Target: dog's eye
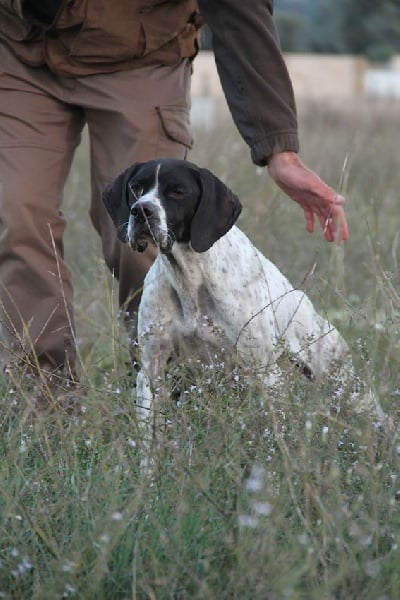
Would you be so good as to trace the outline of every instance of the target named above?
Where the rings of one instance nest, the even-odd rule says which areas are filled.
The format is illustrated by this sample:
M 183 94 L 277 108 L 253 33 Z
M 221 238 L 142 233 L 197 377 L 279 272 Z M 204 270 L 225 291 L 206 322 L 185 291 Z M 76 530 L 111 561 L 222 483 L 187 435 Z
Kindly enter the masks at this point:
M 177 186 L 171 186 L 167 191 L 167 195 L 173 199 L 177 199 L 178 200 L 183 199 L 185 195 L 185 191 L 181 187 Z

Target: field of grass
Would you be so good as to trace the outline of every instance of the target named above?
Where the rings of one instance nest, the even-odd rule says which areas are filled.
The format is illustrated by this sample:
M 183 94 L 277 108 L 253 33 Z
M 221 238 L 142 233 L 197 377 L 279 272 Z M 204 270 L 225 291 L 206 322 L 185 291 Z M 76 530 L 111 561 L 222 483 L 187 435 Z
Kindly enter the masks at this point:
M 33 414 L 28 391 L 18 383 L 1 380 L 0 427 L 0 598 L 47 600 L 70 598 L 105 600 L 223 599 L 258 600 L 394 600 L 400 597 L 400 441 L 399 437 L 400 367 L 400 208 L 399 140 L 400 106 L 369 103 L 333 108 L 310 105 L 300 107 L 302 158 L 324 178 L 346 195 L 351 238 L 342 248 L 326 244 L 319 233 L 307 235 L 300 209 L 273 186 L 265 171 L 251 166 L 248 152 L 228 118 L 221 118 L 214 131 L 198 130 L 191 160 L 212 169 L 237 193 L 245 206 L 239 223 L 256 245 L 281 268 L 294 285 L 302 285 L 321 312 L 328 314 L 349 342 L 358 371 L 376 393 L 394 425 L 381 427 L 368 416 L 356 414 L 346 402 L 337 407 L 327 386 L 307 383 L 289 371 L 284 388 L 263 398 L 255 383 L 228 376 L 222 369 L 205 369 L 200 378 L 186 387 L 179 406 L 165 406 L 170 425 L 157 455 L 152 479 L 139 473 L 141 434 L 136 423 L 127 339 L 118 323 L 115 286 L 105 268 L 86 214 L 89 185 L 86 143 L 79 150 L 67 189 L 64 208 L 70 223 L 65 248 L 75 284 L 81 382 L 88 389 L 84 415 L 75 421 L 61 414 Z

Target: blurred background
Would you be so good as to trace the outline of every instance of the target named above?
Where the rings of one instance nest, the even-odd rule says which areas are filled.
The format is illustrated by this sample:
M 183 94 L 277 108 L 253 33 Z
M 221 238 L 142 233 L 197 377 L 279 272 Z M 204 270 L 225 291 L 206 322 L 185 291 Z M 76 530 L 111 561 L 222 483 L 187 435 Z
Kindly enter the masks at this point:
M 377 3 L 373 0 L 315 0 L 274 0 L 274 16 L 280 35 L 282 48 L 286 52 L 299 52 L 325 54 L 353 54 L 362 55 L 372 61 L 386 61 L 400 51 L 400 8 L 398 0 L 381 0 Z M 205 26 L 203 33 L 203 48 L 210 49 L 210 34 Z
M 400 3 L 396 0 L 383 0 L 379 3 L 369 0 L 338 0 L 334 2 L 327 0 L 274 0 L 274 15 L 282 46 L 297 98 L 320 100 L 351 99 L 363 97 L 400 97 Z M 219 97 L 222 93 L 217 76 L 212 67 L 210 30 L 204 26 L 202 37 L 202 51 L 195 67 L 193 86 L 194 95 Z

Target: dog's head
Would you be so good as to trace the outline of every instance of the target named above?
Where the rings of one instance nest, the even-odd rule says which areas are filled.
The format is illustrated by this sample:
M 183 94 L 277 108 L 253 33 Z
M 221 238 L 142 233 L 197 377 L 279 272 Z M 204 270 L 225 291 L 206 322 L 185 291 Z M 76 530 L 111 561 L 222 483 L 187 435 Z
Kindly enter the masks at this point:
M 119 239 L 139 251 L 144 251 L 149 242 L 159 247 L 162 252 L 169 253 L 174 242 L 190 243 L 194 251 L 205 252 L 230 229 L 240 214 L 241 205 L 238 199 L 219 179 L 206 169 L 199 168 L 190 162 L 174 159 L 160 159 L 134 165 L 126 170 L 112 183 L 106 189 L 103 195 L 105 205 L 116 226 Z

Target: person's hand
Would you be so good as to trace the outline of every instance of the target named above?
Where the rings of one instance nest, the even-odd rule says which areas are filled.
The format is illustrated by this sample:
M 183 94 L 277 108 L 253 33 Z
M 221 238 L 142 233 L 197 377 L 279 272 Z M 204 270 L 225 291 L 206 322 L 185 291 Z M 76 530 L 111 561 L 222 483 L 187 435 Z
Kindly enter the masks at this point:
M 268 165 L 268 172 L 280 188 L 293 200 L 303 208 L 307 231 L 314 232 L 314 218 L 318 219 L 327 241 L 340 243 L 349 238 L 348 226 L 343 208 L 344 198 L 320 179 L 317 175 L 303 164 L 297 154 L 293 152 L 281 152 L 271 156 Z

